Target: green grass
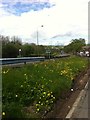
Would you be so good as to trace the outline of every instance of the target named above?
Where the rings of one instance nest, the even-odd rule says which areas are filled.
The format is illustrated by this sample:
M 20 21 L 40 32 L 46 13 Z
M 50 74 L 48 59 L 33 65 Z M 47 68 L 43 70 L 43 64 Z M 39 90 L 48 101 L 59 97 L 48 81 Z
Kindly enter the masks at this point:
M 70 89 L 72 84 L 72 80 L 76 78 L 74 77 L 79 74 L 82 70 L 87 67 L 87 60 L 83 58 L 79 57 L 69 57 L 71 58 L 60 59 L 47 61 L 38 63 L 30 64 L 24 66 L 20 68 L 3 67 L 2 71 L 2 75 L 3 95 L 3 112 L 5 112 L 5 114 L 3 117 L 26 117 L 39 116 L 52 109 L 54 103 L 60 96 L 62 92 Z M 26 112 L 25 108 L 27 107 L 30 107 L 30 112 Z

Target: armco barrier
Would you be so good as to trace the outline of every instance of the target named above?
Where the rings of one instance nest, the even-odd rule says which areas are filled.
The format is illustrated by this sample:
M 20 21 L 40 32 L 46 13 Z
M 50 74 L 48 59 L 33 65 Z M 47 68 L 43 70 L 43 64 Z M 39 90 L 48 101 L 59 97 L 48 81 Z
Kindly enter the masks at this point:
M 56 56 L 52 58 L 38 57 L 28 57 L 14 58 L 4 58 L 0 59 L 0 65 L 14 64 L 23 63 L 31 62 L 40 61 L 45 61 L 43 60 L 47 59 L 45 60 L 58 58 L 69 57 L 71 55 L 69 54 L 61 54 L 63 55 Z
M 23 63 L 30 62 L 41 61 L 45 59 L 45 57 L 24 57 L 20 58 L 6 58 L 0 59 L 0 66 L 2 64 L 3 65 L 12 64 Z

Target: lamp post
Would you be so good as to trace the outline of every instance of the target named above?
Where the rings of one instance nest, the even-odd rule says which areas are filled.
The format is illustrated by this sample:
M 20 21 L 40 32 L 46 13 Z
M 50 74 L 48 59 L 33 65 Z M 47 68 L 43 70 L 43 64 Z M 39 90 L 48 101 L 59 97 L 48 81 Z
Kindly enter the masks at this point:
M 39 36 L 38 27 L 37 30 L 37 54 L 39 57 Z M 40 26 L 43 27 L 43 25 Z

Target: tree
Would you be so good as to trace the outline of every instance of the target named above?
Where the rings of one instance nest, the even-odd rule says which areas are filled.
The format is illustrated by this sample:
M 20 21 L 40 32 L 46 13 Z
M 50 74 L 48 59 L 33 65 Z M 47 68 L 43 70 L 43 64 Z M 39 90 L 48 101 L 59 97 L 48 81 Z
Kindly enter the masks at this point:
M 15 46 L 11 43 L 10 43 L 6 44 L 6 45 L 2 47 L 2 57 L 5 58 L 12 58 L 17 57 L 18 53 L 18 49 L 15 47 L 17 46 Z
M 78 39 L 73 39 L 70 44 L 64 47 L 65 52 L 69 52 L 68 53 L 72 52 L 73 54 L 77 54 L 76 53 L 81 51 L 83 46 L 87 45 L 85 43 L 85 39 L 80 38 Z
M 31 45 L 27 43 L 23 45 L 22 48 L 22 54 L 24 57 L 28 57 L 31 56 L 32 53 L 33 55 L 34 51 Z
M 22 45 L 20 39 L 16 37 L 12 37 L 10 42 L 10 38 L 11 37 L 7 36 L 6 37 L 1 35 L 0 38 L 1 43 L 2 41 L 2 56 L 3 58 L 7 58 L 11 57 L 9 58 L 16 57 L 17 57 L 19 53 L 19 51 L 18 53 L 19 49 L 21 46 Z M 13 38 L 13 39 L 12 40 L 12 38 Z

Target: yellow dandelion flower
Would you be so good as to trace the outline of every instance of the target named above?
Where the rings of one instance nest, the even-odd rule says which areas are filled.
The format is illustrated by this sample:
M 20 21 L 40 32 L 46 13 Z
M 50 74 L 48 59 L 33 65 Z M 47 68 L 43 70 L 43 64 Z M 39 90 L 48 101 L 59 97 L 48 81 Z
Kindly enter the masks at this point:
M 5 116 L 5 112 L 3 112 L 2 115 Z
M 43 105 L 43 103 L 40 104 Z
M 43 94 L 46 94 L 46 92 L 43 92 Z
M 50 96 L 53 97 L 53 95 Z
M 25 72 L 24 76 L 28 75 L 26 74 Z
M 18 95 L 15 96 L 18 97 Z
M 3 75 L 4 74 L 7 72 L 3 71 Z
M 39 104 L 36 104 L 36 106 L 39 106 Z
M 55 99 L 55 97 L 52 98 Z
M 39 108 L 36 110 L 39 111 Z
M 50 96 L 50 93 L 48 93 L 47 96 Z

